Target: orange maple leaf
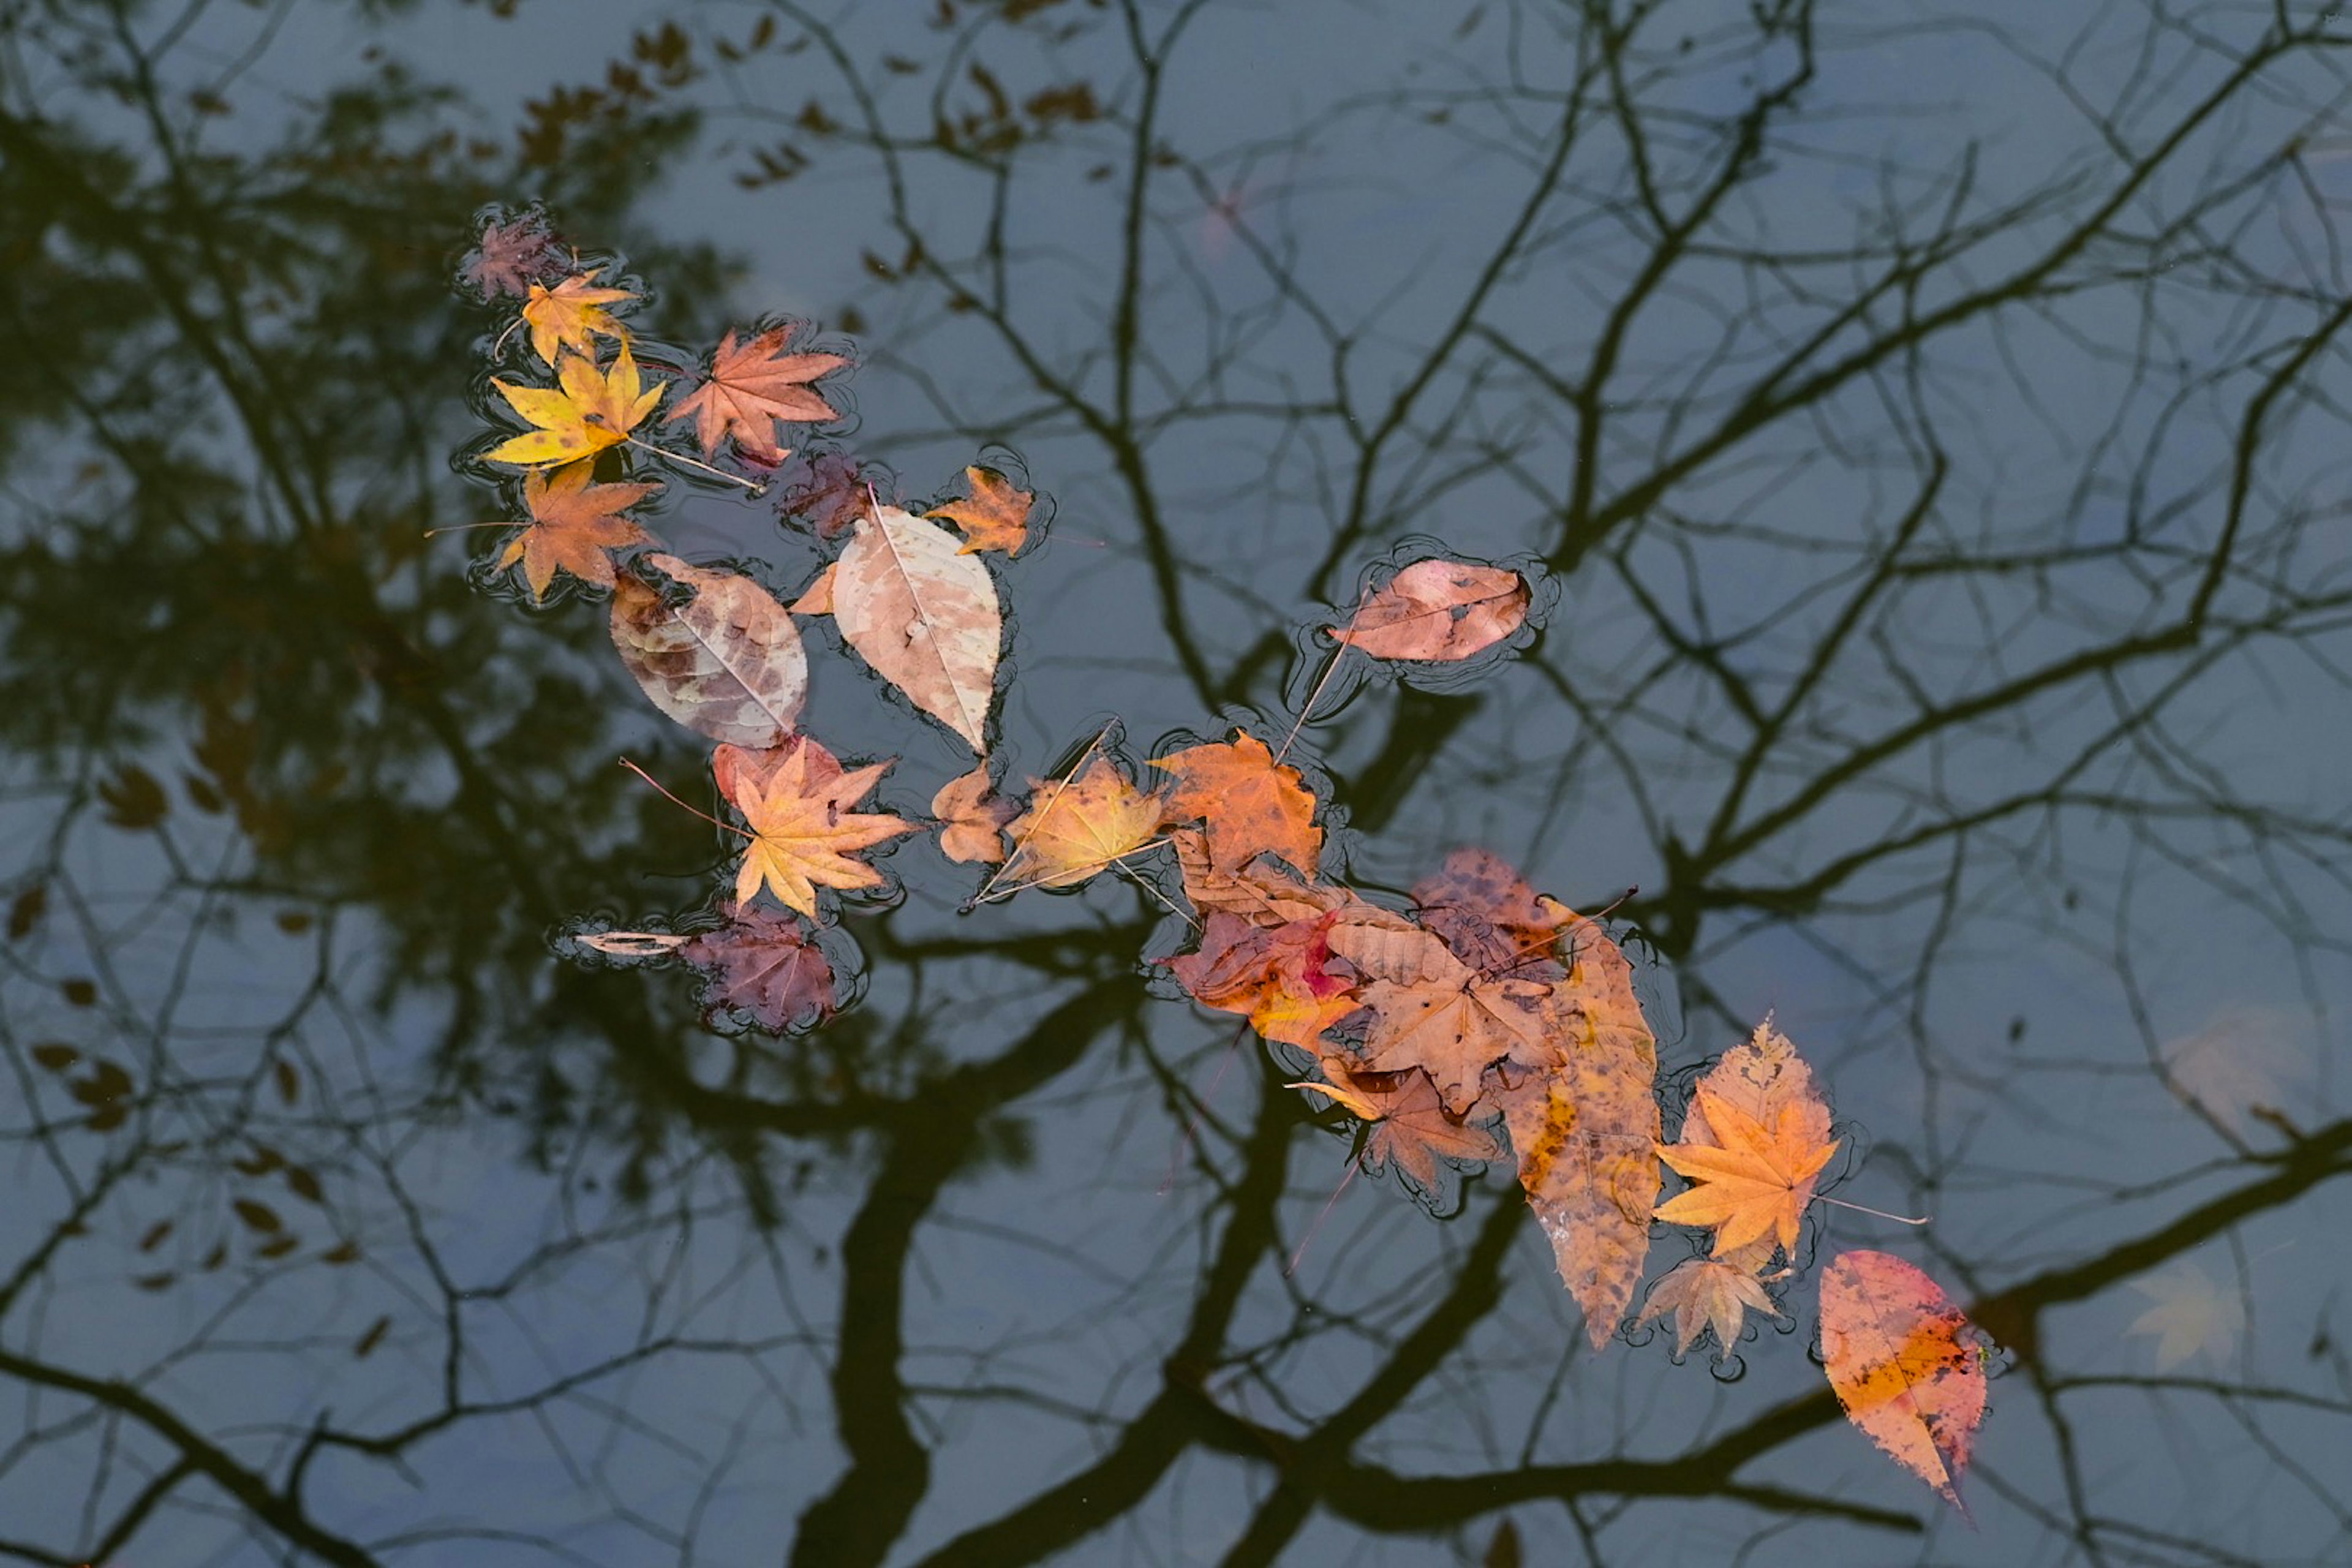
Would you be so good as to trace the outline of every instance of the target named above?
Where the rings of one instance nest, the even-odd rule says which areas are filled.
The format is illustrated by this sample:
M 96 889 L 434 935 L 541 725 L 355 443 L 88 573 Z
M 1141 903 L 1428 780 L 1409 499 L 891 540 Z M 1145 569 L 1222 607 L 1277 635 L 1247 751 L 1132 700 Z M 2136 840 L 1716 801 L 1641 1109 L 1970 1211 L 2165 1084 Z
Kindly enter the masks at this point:
M 1697 1184 L 1656 1208 L 1654 1216 L 1675 1223 L 1716 1226 L 1715 1254 L 1719 1257 L 1769 1235 L 1784 1248 L 1794 1249 L 1804 1208 L 1811 1203 L 1818 1175 L 1840 1146 L 1840 1141 L 1822 1141 L 1809 1134 L 1802 1106 L 1793 1103 L 1780 1107 L 1768 1126 L 1702 1081 L 1696 1091 L 1696 1106 L 1721 1145 L 1692 1142 L 1656 1146 L 1658 1155 L 1668 1166 Z
M 1419 1066 L 1429 1073 L 1448 1110 L 1460 1115 L 1480 1098 L 1485 1069 L 1510 1057 L 1528 1066 L 1548 1068 L 1560 1059 L 1562 1045 L 1550 1037 L 1554 1020 L 1545 1005 L 1550 988 L 1534 982 L 1491 977 L 1471 969 L 1452 954 L 1433 933 L 1403 923 L 1373 925 L 1342 921 L 1331 926 L 1328 945 L 1367 976 L 1360 994 L 1371 1014 L 1363 1045 L 1364 1067 L 1384 1072 Z
M 602 307 L 636 297 L 630 289 L 593 286 L 595 270 L 566 279 L 551 290 L 535 282 L 529 285 L 529 296 L 520 314 L 530 326 L 532 347 L 543 362 L 553 364 L 561 348 L 568 347 L 583 355 L 593 356 L 593 336 L 601 335 L 626 342 L 626 330 Z
M 823 745 L 803 734 L 763 753 L 722 744 L 714 755 L 714 770 L 721 788 L 749 824 L 752 834 L 736 885 L 737 904 L 747 904 L 764 885 L 786 906 L 813 918 L 818 913 L 816 888 L 853 889 L 881 885 L 882 876 L 872 865 L 850 856 L 897 836 L 916 831 L 916 825 L 892 815 L 856 813 L 850 809 L 871 791 L 891 764 L 890 761 L 846 771 Z
M 590 463 L 574 463 L 552 472 L 534 471 L 526 476 L 524 500 L 534 521 L 509 544 L 496 563 L 500 571 L 520 561 L 535 600 L 542 599 L 559 568 L 587 583 L 610 589 L 615 584 L 615 572 L 608 551 L 647 541 L 649 536 L 636 522 L 617 514 L 661 488 L 649 483 L 593 484 Z
M 1075 887 L 1149 842 L 1158 832 L 1163 817 L 1161 797 L 1139 791 L 1108 757 L 1096 756 L 1081 773 L 1065 781 L 1031 778 L 1032 805 L 1004 829 L 1015 846 L 1001 875 L 1023 886 Z
M 946 502 L 923 515 L 953 522 L 964 535 L 963 554 L 984 550 L 1001 550 L 1009 556 L 1018 553 L 1026 542 L 1027 521 L 1035 498 L 1034 491 L 1018 489 L 1002 472 L 973 465 L 964 470 L 971 495 Z
M 1296 1083 L 1285 1086 L 1323 1093 L 1373 1125 L 1362 1150 L 1361 1162 L 1368 1173 L 1393 1164 L 1422 1193 L 1434 1194 L 1439 1190 L 1440 1159 L 1471 1166 L 1504 1157 L 1508 1151 L 1490 1123 L 1471 1123 L 1445 1110 L 1428 1074 L 1416 1069 L 1399 1073 L 1369 1073 L 1340 1057 L 1326 1056 L 1319 1062 L 1326 1081 Z
M 1170 821 L 1202 820 L 1212 864 L 1220 870 L 1236 870 L 1262 853 L 1271 852 L 1310 875 L 1316 870 L 1323 833 L 1314 822 L 1318 803 L 1297 769 L 1278 763 L 1263 742 L 1243 731 L 1231 742 L 1194 745 L 1153 761 L 1153 765 L 1174 775 L 1178 783 L 1168 798 Z
M 716 352 L 708 381 L 678 402 L 665 422 L 670 424 L 692 415 L 697 417 L 697 437 L 707 456 L 715 454 L 721 440 L 730 433 L 742 451 L 776 463 L 787 454 L 775 438 L 775 422 L 823 422 L 840 418 L 839 413 L 806 384 L 850 363 L 844 356 L 829 353 L 783 353 L 793 329 L 778 326 L 739 344 L 731 328 Z
M 609 372 L 599 374 L 592 360 L 567 354 L 558 368 L 560 389 L 518 386 L 495 378 L 492 384 L 515 411 L 538 428 L 512 437 L 486 454 L 487 460 L 527 467 L 570 462 L 624 442 L 664 395 L 667 383 L 646 388 L 625 342 Z

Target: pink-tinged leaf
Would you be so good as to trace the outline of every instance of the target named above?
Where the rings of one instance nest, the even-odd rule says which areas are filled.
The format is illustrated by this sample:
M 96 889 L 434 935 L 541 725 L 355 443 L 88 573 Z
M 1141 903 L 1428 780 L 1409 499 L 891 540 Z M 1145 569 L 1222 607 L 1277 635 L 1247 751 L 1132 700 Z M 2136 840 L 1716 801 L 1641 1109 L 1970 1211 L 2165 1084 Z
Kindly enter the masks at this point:
M 1330 628 L 1335 638 L 1381 658 L 1433 662 L 1465 659 L 1513 634 L 1524 624 L 1531 598 L 1530 587 L 1519 574 L 1503 569 L 1442 560 L 1426 560 L 1408 566 L 1366 601 L 1347 625 Z
M 835 620 L 845 639 L 874 669 L 924 711 L 941 721 L 978 752 L 982 752 L 1003 633 L 1002 615 L 993 577 L 976 557 L 961 553 L 960 541 L 947 530 L 887 505 L 862 518 L 832 577 Z
M 672 608 L 656 590 L 626 575 L 618 579 L 610 627 L 624 663 L 655 705 L 675 721 L 714 740 L 753 748 L 773 747 L 792 733 L 806 695 L 808 669 L 799 633 L 783 607 L 759 584 L 738 574 L 693 567 L 672 555 L 646 556 L 649 563 L 695 593 L 689 603 Z
M 832 965 L 798 921 L 753 905 L 740 909 L 729 925 L 691 937 L 680 947 L 680 956 L 707 977 L 701 998 L 709 1009 L 738 1013 L 765 1031 L 782 1033 L 811 1026 L 832 1016 L 837 1007 L 836 985 Z
M 1932 1279 L 1911 1264 L 1885 1253 L 1854 1249 L 1834 1258 L 1822 1275 L 1821 1302 L 1822 1351 L 1827 1374 L 1850 1420 L 1889 1456 L 1935 1488 L 1956 1508 L 1962 1507 L 1957 1488 L 1987 1408 L 1988 1385 L 1978 1331 Z

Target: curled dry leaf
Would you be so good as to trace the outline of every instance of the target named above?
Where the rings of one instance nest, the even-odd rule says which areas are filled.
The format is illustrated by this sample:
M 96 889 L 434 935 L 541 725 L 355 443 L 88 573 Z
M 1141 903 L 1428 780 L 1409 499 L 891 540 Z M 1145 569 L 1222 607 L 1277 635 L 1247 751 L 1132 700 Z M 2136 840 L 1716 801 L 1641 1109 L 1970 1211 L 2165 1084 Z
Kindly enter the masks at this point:
M 1381 658 L 1436 662 L 1464 660 L 1513 634 L 1524 624 L 1531 597 L 1530 586 L 1517 573 L 1498 568 L 1443 560 L 1427 560 L 1409 565 L 1366 600 L 1347 625 L 1329 628 L 1335 639 Z
M 1657 1072 L 1654 1044 L 1633 988 L 1631 966 L 1616 943 L 1591 920 L 1571 915 L 1563 931 L 1573 949 L 1569 975 L 1549 990 L 1543 1007 L 1554 1052 L 1549 1067 L 1533 1070 L 1507 1061 L 1491 1079 L 1517 1157 L 1521 1184 L 1554 1250 L 1557 1269 L 1585 1314 L 1588 1342 L 1600 1350 L 1616 1331 L 1641 1281 L 1650 1240 L 1651 1209 L 1660 1184 L 1654 1152 L 1661 1120 L 1652 1088 Z
M 882 876 L 871 864 L 852 856 L 897 836 L 916 831 L 916 826 L 892 815 L 854 812 L 892 763 L 886 762 L 846 771 L 824 747 L 810 737 L 795 735 L 768 753 L 751 753 L 722 745 L 714 756 L 714 771 L 722 791 L 744 816 L 752 832 L 734 891 L 737 904 L 747 904 L 765 886 L 787 907 L 814 918 L 819 912 L 816 888 L 851 889 L 880 886 Z
M 994 549 L 1013 556 L 1025 545 L 1028 519 L 1035 499 L 1034 492 L 1016 488 L 1005 475 L 986 467 L 971 466 L 964 470 L 971 495 L 946 502 L 924 514 L 928 517 L 953 521 L 965 536 L 962 553 Z
M 536 470 L 526 476 L 524 500 L 533 522 L 508 546 L 496 563 L 501 571 L 520 561 L 534 599 L 542 601 L 557 570 L 600 587 L 614 588 L 616 576 L 609 552 L 648 541 L 648 534 L 634 521 L 618 514 L 661 488 L 656 484 L 630 483 L 596 485 L 591 482 L 593 464 L 577 463 L 551 471 Z
M 1770 1315 L 1777 1310 L 1761 1282 L 1750 1269 L 1714 1258 L 1690 1258 L 1676 1266 L 1653 1288 L 1636 1326 L 1674 1312 L 1677 1361 L 1686 1352 L 1700 1332 L 1711 1329 L 1717 1340 L 1717 1361 L 1727 1357 L 1743 1331 L 1746 1312 L 1752 1310 Z
M 947 858 L 959 862 L 995 864 L 1005 858 L 1003 830 L 1021 811 L 1015 803 L 992 795 L 985 763 L 943 785 L 935 795 L 929 810 L 940 824 L 940 848 Z
M 1001 878 L 1008 885 L 1059 887 L 1078 885 L 1152 839 L 1161 826 L 1163 801 L 1139 790 L 1108 757 L 1095 756 L 1083 771 L 1066 780 L 1030 779 L 1031 805 L 1004 829 L 1013 845 Z
M 708 381 L 680 399 L 664 423 L 695 416 L 697 437 L 706 455 L 715 455 L 721 442 L 731 434 L 741 451 L 771 462 L 780 462 L 786 454 L 775 438 L 778 422 L 824 422 L 838 418 L 840 414 L 807 384 L 848 364 L 848 359 L 834 353 L 784 353 L 793 329 L 779 326 L 739 344 L 731 328 L 717 350 Z
M 1853 1250 L 1837 1256 L 1823 1273 L 1821 1295 L 1822 1344 L 1826 1373 L 1849 1419 L 1886 1454 L 1934 1487 L 1956 1508 L 1961 1507 L 1958 1488 L 1988 1405 L 1988 1384 L 1978 1332 L 1930 1277 L 1903 1259 L 1877 1251 Z
M 961 554 L 955 536 L 896 507 L 880 507 L 860 520 L 833 574 L 834 616 L 845 641 L 877 671 L 921 710 L 944 722 L 977 752 L 982 752 L 1003 628 L 994 580 L 979 560 Z
M 537 429 L 511 437 L 486 454 L 486 460 L 526 467 L 571 462 L 624 442 L 667 391 L 667 383 L 646 387 L 625 342 L 610 370 L 600 374 L 590 359 L 566 354 L 559 367 L 559 389 L 526 387 L 494 379 L 492 384 L 514 410 Z
M 648 563 L 695 593 L 692 600 L 673 609 L 656 590 L 630 576 L 617 582 L 611 616 L 612 637 L 625 664 L 655 705 L 679 723 L 719 742 L 754 748 L 777 746 L 793 729 L 806 696 L 808 669 L 800 635 L 783 607 L 759 584 L 738 574 L 694 567 L 672 555 L 647 556 Z
M 552 289 L 532 282 L 520 315 L 529 325 L 533 349 L 543 362 L 552 364 L 562 347 L 593 358 L 594 337 L 600 335 L 626 342 L 626 331 L 603 307 L 635 298 L 631 289 L 594 286 L 595 270 L 566 279 Z
M 1318 803 L 1298 770 L 1277 763 L 1264 742 L 1244 731 L 1229 742 L 1194 745 L 1153 761 L 1153 765 L 1175 776 L 1168 805 L 1171 821 L 1201 820 L 1213 866 L 1222 870 L 1236 869 L 1269 851 L 1310 876 L 1316 869 L 1323 834 L 1314 822 Z
M 687 934 L 674 932 L 607 931 L 580 933 L 573 938 L 582 945 L 613 957 L 626 959 L 657 957 L 674 951 L 690 940 Z

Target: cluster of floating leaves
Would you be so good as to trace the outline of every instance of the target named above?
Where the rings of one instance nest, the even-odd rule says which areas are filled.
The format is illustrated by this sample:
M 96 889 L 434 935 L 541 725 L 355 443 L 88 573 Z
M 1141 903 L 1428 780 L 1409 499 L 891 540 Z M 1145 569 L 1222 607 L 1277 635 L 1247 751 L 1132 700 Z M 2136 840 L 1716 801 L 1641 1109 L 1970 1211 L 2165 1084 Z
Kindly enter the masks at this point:
M 1000 572 L 1034 542 L 1040 508 L 1020 476 L 976 463 L 951 494 L 918 511 L 882 500 L 879 467 L 836 450 L 805 460 L 784 489 L 787 515 L 839 550 L 788 605 L 750 576 L 669 554 L 633 512 L 679 471 L 698 471 L 761 495 L 795 455 L 792 441 L 840 417 L 827 391 L 853 364 L 792 321 L 730 330 L 702 367 L 637 359 L 628 323 L 642 296 L 612 265 L 584 266 L 535 211 L 487 221 L 463 274 L 478 294 L 516 310 L 491 353 L 523 363 L 490 384 L 527 428 L 485 444 L 480 463 L 519 482 L 520 531 L 495 560 L 541 602 L 560 575 L 608 594 L 613 644 L 656 709 L 713 742 L 712 776 L 743 845 L 711 930 L 579 932 L 579 946 L 620 960 L 677 958 L 701 973 L 711 1011 L 777 1033 L 818 1026 L 838 1007 L 836 975 L 818 940 L 849 900 L 887 888 L 874 856 L 925 830 L 950 860 L 995 868 L 966 907 L 1120 873 L 1168 906 L 1192 934 L 1164 970 L 1201 1006 L 1234 1014 L 1314 1073 L 1293 1086 L 1356 1124 L 1359 1163 L 1433 1199 L 1451 1173 L 1510 1160 L 1597 1350 L 1632 1314 L 1659 1220 L 1711 1232 L 1710 1246 L 1656 1281 L 1636 1322 L 1673 1318 L 1677 1359 L 1706 1333 L 1727 1357 L 1796 1269 L 1802 1220 L 1839 1143 L 1809 1068 L 1769 1021 L 1700 1079 L 1675 1143 L 1663 1142 L 1655 1048 L 1624 953 L 1598 921 L 1541 894 L 1486 850 L 1459 849 L 1394 909 L 1326 876 L 1325 803 L 1287 754 L 1339 660 L 1357 656 L 1393 668 L 1501 658 L 1532 634 L 1537 584 L 1509 566 L 1427 557 L 1374 577 L 1349 614 L 1325 626 L 1332 663 L 1284 740 L 1234 730 L 1135 765 L 1104 731 L 1060 773 L 1008 793 L 993 749 L 1004 626 Z M 1856 1426 L 1952 1500 L 1985 1407 L 1984 1352 L 1966 1320 L 1922 1272 L 1883 1252 L 1846 1251 L 1823 1270 L 1819 1318 L 1829 1379 Z M 927 824 L 866 806 L 892 761 L 845 762 L 799 725 L 811 668 L 794 618 L 818 616 L 914 710 L 968 745 L 977 763 L 937 790 Z M 1691 1185 L 1662 1205 L 1662 1163 Z

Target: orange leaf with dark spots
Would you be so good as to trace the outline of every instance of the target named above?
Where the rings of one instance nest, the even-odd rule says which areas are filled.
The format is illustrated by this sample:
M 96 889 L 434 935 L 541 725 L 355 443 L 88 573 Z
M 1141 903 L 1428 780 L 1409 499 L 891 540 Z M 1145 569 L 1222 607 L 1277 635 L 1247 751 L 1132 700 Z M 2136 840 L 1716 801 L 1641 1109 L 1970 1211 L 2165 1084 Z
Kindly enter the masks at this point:
M 1822 1342 L 1825 1371 L 1849 1419 L 1889 1456 L 1935 1488 L 1956 1508 L 1962 1508 L 1957 1485 L 1972 1455 L 1975 1435 L 1988 1406 L 1988 1384 L 1979 1334 L 1934 1281 L 1916 1267 L 1889 1254 L 1856 1249 L 1837 1256 L 1823 1273 L 1821 1298 Z
M 1347 626 L 1331 627 L 1334 638 L 1381 658 L 1445 663 L 1467 658 L 1515 633 L 1525 621 L 1532 595 L 1527 581 L 1514 571 L 1442 560 L 1427 560 L 1408 566 L 1366 600 Z

